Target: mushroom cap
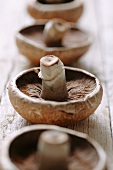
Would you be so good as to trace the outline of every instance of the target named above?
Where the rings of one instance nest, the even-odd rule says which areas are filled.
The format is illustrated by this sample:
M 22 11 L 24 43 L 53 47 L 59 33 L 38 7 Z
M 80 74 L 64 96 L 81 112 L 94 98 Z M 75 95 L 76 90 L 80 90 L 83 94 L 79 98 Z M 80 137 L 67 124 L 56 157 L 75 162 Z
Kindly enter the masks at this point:
M 85 70 L 74 68 L 69 67 L 65 67 L 64 66 L 66 75 L 67 87 L 69 95 L 68 94 L 69 97 L 67 101 L 61 102 L 46 100 L 40 98 L 41 87 L 41 83 L 42 83 L 40 78 L 38 78 L 37 73 L 41 70 L 39 69 L 41 68 L 37 67 L 36 68 L 32 68 L 24 71 L 19 74 L 10 82 L 8 90 L 9 94 L 9 97 L 13 107 L 21 116 L 31 122 L 41 124 L 39 123 L 46 124 L 53 124 L 63 126 L 76 123 L 77 122 L 81 121 L 87 118 L 92 114 L 93 114 L 99 105 L 101 101 L 103 92 L 102 87 L 99 81 L 95 76 L 90 73 L 85 71 Z
M 38 161 L 36 155 L 37 152 L 38 154 L 37 148 L 37 144 L 38 144 L 41 133 L 46 131 L 47 130 L 52 130 L 60 132 L 65 133 L 69 136 L 71 149 L 69 157 L 69 170 L 74 170 L 77 168 L 76 167 L 81 170 L 105 170 L 106 166 L 106 155 L 105 153 L 99 144 L 88 136 L 88 135 L 72 130 L 66 128 L 62 128 L 57 126 L 47 125 L 31 125 L 33 126 L 28 126 L 21 129 L 12 134 L 5 140 L 3 145 L 1 148 L 1 161 L 2 169 L 5 170 L 14 170 L 25 169 L 29 168 L 29 170 L 36 170 L 37 168 Z
M 83 12 L 83 0 L 73 0 L 62 3 L 52 4 L 42 3 L 38 0 L 36 0 L 32 1 L 29 5 L 28 3 L 28 11 L 31 16 L 35 19 L 47 19 L 60 18 L 70 22 L 74 22 L 78 20 L 82 14 Z
M 79 27 L 74 23 L 70 23 L 70 30 L 66 33 L 62 39 L 62 46 L 60 46 L 48 47 L 44 41 L 43 33 L 47 20 L 43 20 L 45 21 L 39 21 L 37 24 L 26 27 L 20 30 L 16 35 L 16 40 L 17 46 L 21 54 L 22 54 L 30 60 L 33 64 L 38 66 L 40 63 L 40 59 L 44 56 L 53 54 L 52 55 L 58 56 L 60 60 L 65 64 L 63 65 L 68 65 L 72 63 L 78 59 L 84 54 L 88 51 L 89 48 L 93 41 L 93 38 L 91 34 Z

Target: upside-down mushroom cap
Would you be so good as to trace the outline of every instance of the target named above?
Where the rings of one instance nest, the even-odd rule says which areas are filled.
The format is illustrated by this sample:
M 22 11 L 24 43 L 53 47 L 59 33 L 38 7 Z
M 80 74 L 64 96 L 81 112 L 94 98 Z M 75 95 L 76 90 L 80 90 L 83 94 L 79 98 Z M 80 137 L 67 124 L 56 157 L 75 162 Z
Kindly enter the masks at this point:
M 66 84 L 68 92 L 68 98 L 66 101 L 58 102 L 60 101 L 45 100 L 40 96 L 42 88 L 42 81 L 37 75 L 40 71 L 40 67 L 35 67 L 37 68 L 32 68 L 24 71 L 20 73 L 10 82 L 8 90 L 10 100 L 14 108 L 20 115 L 26 119 L 31 122 L 41 124 L 39 123 L 48 124 L 53 124 L 63 126 L 76 123 L 77 122 L 81 121 L 87 118 L 92 114 L 93 114 L 99 105 L 101 101 L 103 92 L 102 87 L 98 79 L 92 74 L 84 70 L 75 68 L 67 67 L 63 67 L 65 68 L 66 80 Z
M 63 65 L 67 65 L 71 64 L 77 60 L 81 57 L 87 52 L 93 41 L 93 38 L 91 34 L 83 29 L 79 27 L 74 23 L 69 23 L 62 20 L 58 20 L 57 18 L 58 23 L 60 22 L 63 25 L 65 25 L 64 30 L 63 36 L 58 39 L 58 38 L 61 33 L 59 34 L 58 30 L 57 29 L 57 34 L 55 33 L 53 37 L 50 37 L 51 29 L 51 27 L 49 33 L 48 32 L 49 31 L 45 29 L 48 23 L 47 20 L 41 21 L 34 25 L 29 26 L 22 29 L 16 34 L 16 43 L 20 53 L 30 60 L 30 62 L 36 66 L 38 66 L 40 63 L 40 59 L 44 56 L 53 54 L 52 55 L 58 56 L 60 60 L 65 64 Z M 68 30 L 68 27 L 66 30 L 66 25 L 70 26 Z M 47 34 L 49 38 L 46 38 L 45 33 Z M 55 22 L 53 21 L 55 20 L 51 21 L 49 22 Z M 56 38 L 57 36 L 57 40 L 56 42 Z M 57 23 L 57 28 L 58 26 L 58 24 Z M 54 37 L 53 41 L 52 39 Z
M 36 170 L 38 166 L 39 162 L 39 150 L 37 150 L 37 145 L 39 144 L 39 140 L 41 135 L 48 130 L 56 131 L 62 133 L 64 133 L 69 136 L 70 140 L 70 152 L 68 158 L 68 170 L 79 170 L 77 169 L 84 170 L 105 170 L 106 168 L 106 154 L 98 143 L 92 139 L 87 135 L 76 131 L 63 128 L 57 126 L 45 125 L 31 125 L 33 126 L 28 126 L 21 129 L 17 131 L 5 140 L 3 145 L 1 149 L 1 160 L 2 170 L 19 170 L 19 169 L 23 170 L 27 169 L 32 170 Z

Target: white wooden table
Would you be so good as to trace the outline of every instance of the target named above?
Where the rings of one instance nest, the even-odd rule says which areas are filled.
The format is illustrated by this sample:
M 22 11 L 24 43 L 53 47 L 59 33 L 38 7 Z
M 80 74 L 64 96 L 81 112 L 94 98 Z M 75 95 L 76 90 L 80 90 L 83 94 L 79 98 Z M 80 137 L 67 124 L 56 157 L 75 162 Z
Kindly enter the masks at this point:
M 96 75 L 100 80 L 102 84 L 104 92 L 102 101 L 95 113 L 86 120 L 69 127 L 78 131 L 83 132 L 88 134 L 100 144 L 107 153 L 108 163 L 108 170 L 113 170 L 113 58 L 112 60 L 113 54 L 113 0 L 84 0 L 84 12 L 79 22 L 81 26 L 82 26 L 92 33 L 94 37 L 94 42 L 92 46 L 86 55 L 85 55 L 78 61 L 74 65 L 74 67 L 78 67 L 86 70 Z M 26 10 L 26 8 L 28 1 L 18 0 L 20 1 L 10 0 L 0 0 L 0 138 L 1 140 L 5 138 L 10 134 L 16 130 L 31 124 L 25 120 L 19 115 L 14 110 L 9 100 L 7 91 L 7 87 L 10 80 L 18 73 L 23 70 L 28 68 L 33 67 L 30 63 L 25 57 L 18 53 L 18 50 L 16 46 L 15 39 L 16 32 L 23 27 L 33 23 L 34 20 L 30 17 Z

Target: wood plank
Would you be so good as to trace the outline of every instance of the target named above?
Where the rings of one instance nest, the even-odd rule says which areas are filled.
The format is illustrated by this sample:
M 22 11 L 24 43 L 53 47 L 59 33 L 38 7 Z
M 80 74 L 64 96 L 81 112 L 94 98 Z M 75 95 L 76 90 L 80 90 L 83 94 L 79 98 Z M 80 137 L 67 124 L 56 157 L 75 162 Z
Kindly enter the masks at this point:
M 32 19 L 27 13 L 26 10 L 26 2 L 19 1 L 18 3 L 14 0 L 12 0 L 9 4 L 9 1 L 5 0 L 6 1 L 2 0 L 0 2 L 0 6 L 4 7 L 1 9 L 0 18 L 2 25 L 1 23 L 0 32 L 1 41 L 0 52 L 0 70 L 1 74 L 0 79 L 0 125 L 0 139 L 4 138 L 9 134 L 18 129 L 22 127 L 31 124 L 25 120 L 15 112 L 9 101 L 7 87 L 10 80 L 18 73 L 23 70 L 31 67 L 31 64 L 24 57 L 19 54 L 15 43 L 15 37 L 16 33 L 21 27 L 31 23 Z
M 94 43 L 92 46 L 92 47 L 88 53 L 82 59 L 78 61 L 78 65 L 77 64 L 74 66 L 78 66 L 85 69 L 96 75 L 100 80 L 102 83 L 104 91 L 103 98 L 103 99 L 99 107 L 95 112 L 94 115 L 90 116 L 88 120 L 81 122 L 74 126 L 74 130 L 75 129 L 79 131 L 87 133 L 93 138 L 100 143 L 103 148 L 104 148 L 106 152 L 108 157 L 108 161 L 109 169 L 113 169 L 112 162 L 113 162 L 112 157 L 113 151 L 112 144 L 111 129 L 110 125 L 111 121 L 109 114 L 110 114 L 109 106 L 109 102 L 108 89 L 107 90 L 106 85 L 107 75 L 106 78 L 104 73 L 107 72 L 103 66 L 103 62 L 104 64 L 105 60 L 102 55 L 102 49 L 100 49 L 100 43 L 98 35 L 102 34 L 101 33 L 101 29 L 100 31 L 98 28 L 97 18 L 99 18 L 99 14 L 96 13 L 96 9 L 94 5 L 95 1 L 90 1 L 90 3 L 89 4 L 87 0 L 85 8 L 84 17 L 81 23 L 84 23 L 85 27 L 88 28 L 93 33 L 94 37 Z M 100 6 L 98 7 L 102 8 L 101 3 L 103 3 L 103 0 L 99 5 L 97 1 L 96 3 Z
M 101 54 L 103 58 L 103 64 L 104 70 L 105 82 L 106 90 L 108 101 L 109 106 L 108 109 L 109 109 L 110 125 L 112 136 L 112 141 L 113 139 L 113 104 L 113 97 L 112 93 L 113 89 L 113 80 L 112 76 L 113 70 L 113 58 L 112 60 L 113 54 L 113 11 L 112 9 L 113 5 L 113 1 L 109 1 L 109 3 L 107 0 L 101 1 L 103 0 L 99 0 L 98 3 L 96 0 L 95 4 L 95 8 L 99 17 L 97 17 L 98 26 L 99 30 L 99 39 L 101 51 Z M 110 164 L 110 168 L 113 169 L 113 154 L 111 154 Z M 113 144 L 112 147 L 113 149 Z
M 112 77 L 113 69 L 113 11 L 112 9 L 113 5 L 113 1 L 109 1 L 109 4 L 108 1 L 104 0 L 104 2 L 103 4 L 101 0 L 99 0 L 99 4 L 101 4 L 101 8 L 100 5 L 99 5 L 98 9 L 96 3 L 95 5 L 98 10 L 97 9 L 97 14 L 101 17 L 97 17 L 98 24 L 99 30 L 101 33 L 99 35 L 99 39 L 101 51 L 101 55 L 102 55 L 104 59 L 103 66 L 105 71 L 104 74 L 106 79 L 106 83 L 107 93 L 109 99 L 110 111 L 111 125 L 112 135 L 113 137 L 113 114 L 112 116 L 113 108 L 112 104 L 113 102 L 113 97 L 112 93 L 113 87 L 113 81 Z
M 82 68 L 94 74 L 99 78 L 102 83 L 104 91 L 103 99 L 99 107 L 93 115 L 86 120 L 76 124 L 68 127 L 88 134 L 99 143 L 104 148 L 107 153 L 108 157 L 109 170 L 113 170 L 112 160 L 113 156 L 112 138 L 111 133 L 111 127 L 113 130 L 113 120 L 112 111 L 113 109 L 112 104 L 113 98 L 111 94 L 113 81 L 111 74 L 113 69 L 112 64 L 113 60 L 111 59 L 113 51 L 112 48 L 112 36 L 113 38 L 112 27 L 113 25 L 110 27 L 112 16 L 112 12 L 105 12 L 105 8 L 107 7 L 108 11 L 112 11 L 112 2 L 108 5 L 106 0 L 87 0 L 83 2 L 85 3 L 85 8 L 83 16 L 80 20 L 80 24 L 88 30 L 94 35 L 94 42 L 88 53 L 85 55 L 76 63 L 73 65 L 76 67 Z M 0 139 L 3 139 L 16 130 L 31 124 L 28 122 L 15 112 L 9 100 L 7 90 L 8 82 L 18 73 L 22 70 L 32 67 L 29 61 L 19 54 L 15 42 L 15 34 L 20 28 L 33 22 L 32 18 L 27 14 L 26 9 L 26 1 L 18 1 L 18 3 L 14 0 L 10 1 L 6 0 L 0 0 L 0 6 L 2 6 L 0 16 L 1 21 L 0 36 L 1 37 L 0 41 L 1 46 L 0 47 L 0 70 L 1 74 L 0 79 L 1 84 L 0 87 Z M 111 18 L 108 22 L 107 16 Z M 104 20 L 106 17 L 106 21 Z

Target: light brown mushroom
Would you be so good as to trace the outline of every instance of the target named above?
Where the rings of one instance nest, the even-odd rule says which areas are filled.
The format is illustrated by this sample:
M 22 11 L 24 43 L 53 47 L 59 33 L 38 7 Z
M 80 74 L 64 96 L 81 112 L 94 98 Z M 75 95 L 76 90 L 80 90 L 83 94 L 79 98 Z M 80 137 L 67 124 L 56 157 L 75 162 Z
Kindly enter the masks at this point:
M 38 65 L 40 64 L 40 60 L 43 56 L 50 55 L 54 55 L 59 57 L 62 62 L 66 65 L 72 64 L 74 62 L 86 53 L 92 43 L 93 39 L 91 34 L 77 26 L 75 23 L 70 23 L 60 19 L 55 19 L 48 21 L 42 20 L 37 22 L 37 24 L 26 27 L 22 29 L 18 32 L 16 36 L 16 40 L 17 46 L 21 54 L 22 54 L 28 58 L 33 64 Z
M 87 135 L 76 131 L 65 128 L 57 127 L 59 126 L 41 125 L 31 125 L 33 126 L 28 126 L 21 129 L 17 131 L 6 139 L 3 144 L 1 148 L 1 159 L 2 170 L 37 170 L 37 169 L 41 170 L 45 170 L 45 166 L 50 170 L 51 168 L 55 170 L 79 170 L 105 170 L 106 168 L 106 155 L 101 146 Z M 57 161 L 57 166 L 56 164 Z
M 46 81 L 39 78 L 37 74 L 41 71 L 41 77 L 43 77 L 42 68 L 36 67 L 37 68 L 32 68 L 24 71 L 19 74 L 10 82 L 8 90 L 10 100 L 15 110 L 22 116 L 29 121 L 34 123 L 53 124 L 63 126 L 76 123 L 85 119 L 91 115 L 96 110 L 100 103 L 102 98 L 103 90 L 101 85 L 99 81 L 95 76 L 88 72 L 84 70 L 70 67 L 64 67 L 65 71 L 66 82 L 66 86 L 68 93 L 68 98 L 66 99 L 67 95 L 62 94 L 61 90 L 67 94 L 65 87 L 61 89 L 61 84 L 65 83 L 65 77 L 64 79 L 64 83 L 62 80 L 62 83 L 57 83 L 56 78 L 51 82 Z M 46 66 L 51 64 L 50 63 L 56 63 L 57 59 L 59 62 L 59 59 L 53 57 L 53 61 L 48 62 L 47 61 Z M 51 90 L 51 86 L 52 84 L 53 83 L 52 90 L 53 88 L 55 93 L 54 96 Z M 61 68 L 63 75 L 64 77 L 64 70 Z M 47 90 L 48 90 L 49 94 L 49 99 L 47 94 Z M 55 65 L 57 69 L 57 64 L 55 64 Z M 48 84 L 48 88 L 47 89 L 47 84 Z M 51 71 L 50 74 L 51 76 Z M 55 58 L 55 62 L 54 61 Z
M 83 12 L 84 4 L 83 5 L 83 0 L 52 0 L 32 0 L 28 5 L 28 11 L 31 16 L 37 20 L 40 19 L 45 19 L 49 20 L 54 18 L 58 18 L 63 19 L 70 22 L 75 22 L 79 19 Z

